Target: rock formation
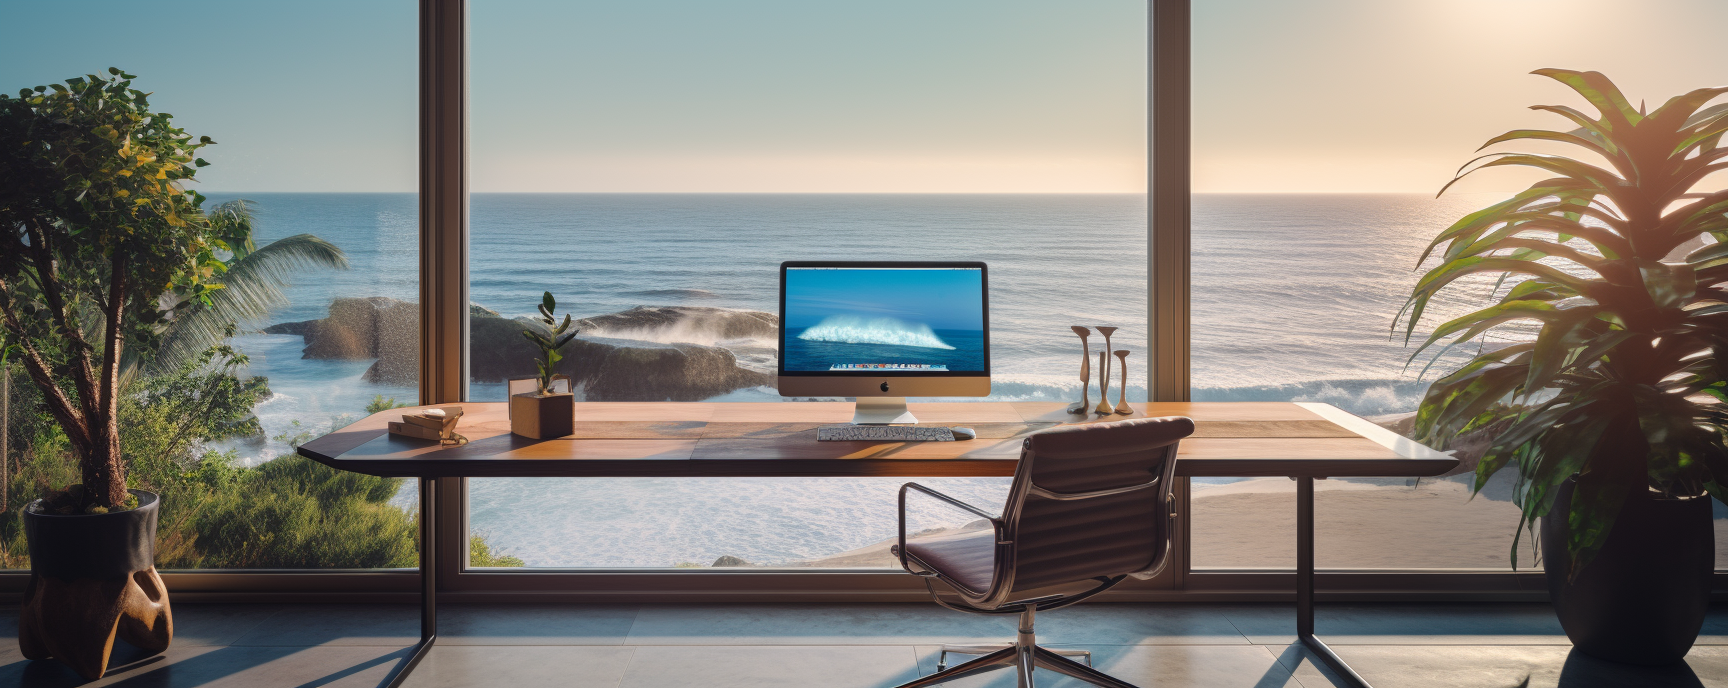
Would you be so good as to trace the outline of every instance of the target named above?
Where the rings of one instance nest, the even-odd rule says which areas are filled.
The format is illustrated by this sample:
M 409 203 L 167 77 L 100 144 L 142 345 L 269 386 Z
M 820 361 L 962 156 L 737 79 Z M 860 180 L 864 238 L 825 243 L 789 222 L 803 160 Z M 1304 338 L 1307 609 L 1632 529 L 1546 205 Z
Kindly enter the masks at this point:
M 778 325 L 775 314 L 717 308 L 644 306 L 578 321 L 582 333 L 564 347 L 560 371 L 571 377 L 583 399 L 595 401 L 698 401 L 744 388 L 773 384 L 772 376 L 757 364 L 742 368 L 737 356 L 721 342 L 751 352 L 756 359 L 764 347 L 772 348 Z M 318 359 L 378 359 L 365 374 L 366 381 L 396 384 L 414 384 L 418 373 L 418 305 L 384 297 L 336 299 L 326 319 L 273 325 L 263 331 L 272 334 L 299 334 L 305 341 L 304 357 Z M 544 329 L 529 318 L 508 319 L 475 305 L 470 310 L 470 376 L 478 382 L 496 382 L 535 375 L 536 348 L 520 334 L 525 328 Z

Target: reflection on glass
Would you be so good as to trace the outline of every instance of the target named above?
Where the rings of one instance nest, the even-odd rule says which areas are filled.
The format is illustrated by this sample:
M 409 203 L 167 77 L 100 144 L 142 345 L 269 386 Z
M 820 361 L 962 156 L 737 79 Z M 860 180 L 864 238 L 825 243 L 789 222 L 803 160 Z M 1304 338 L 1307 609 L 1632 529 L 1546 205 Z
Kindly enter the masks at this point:
M 1193 284 L 1192 397 L 1197 400 L 1327 402 L 1406 435 L 1427 383 L 1469 359 L 1462 346 L 1427 366 L 1426 356 L 1406 368 L 1412 349 L 1392 333 L 1393 322 L 1420 273 L 1416 261 L 1429 241 L 1451 223 L 1544 177 L 1487 171 L 1433 198 L 1483 142 L 1507 130 L 1552 126 L 1552 115 L 1527 109 L 1532 102 L 1588 107 L 1575 95 L 1528 71 L 1548 67 L 1603 70 L 1656 104 L 1678 88 L 1721 81 L 1707 49 L 1677 46 L 1709 44 L 1707 22 L 1686 28 L 1692 42 L 1664 32 L 1663 50 L 1602 50 L 1597 39 L 1659 24 L 1655 17 L 1630 17 L 1628 26 L 1594 28 L 1559 42 L 1528 42 L 1487 53 L 1460 55 L 1446 47 L 1474 43 L 1485 21 L 1519 21 L 1557 11 L 1561 3 L 1383 3 L 1355 0 L 1329 4 L 1326 11 L 1258 0 L 1196 3 L 1193 28 Z M 1316 485 L 1317 565 L 1336 568 L 1509 568 L 1518 510 L 1511 502 L 1511 471 L 1503 471 L 1472 499 L 1470 473 L 1419 480 L 1333 479 Z M 1193 565 L 1200 568 L 1293 567 L 1294 485 L 1288 480 L 1194 480 Z M 1423 329 L 1478 308 L 1496 288 L 1496 274 L 1462 282 L 1450 301 L 1431 305 Z M 1270 101 L 1284 135 L 1251 136 Z M 1481 344 L 1489 349 L 1533 335 L 1534 330 L 1501 334 Z M 1519 569 L 1535 565 L 1528 533 L 1519 543 Z M 1701 18 L 1728 19 L 1728 7 L 1698 5 Z M 1718 519 L 1718 532 L 1728 537 L 1728 522 Z
M 989 264 L 992 401 L 1031 400 L 1066 403 L 1079 396 L 1070 324 L 1121 326 L 1114 343 L 1140 361 L 1145 356 L 1145 3 L 886 2 L 866 5 L 747 2 L 682 7 L 676 14 L 627 3 L 502 0 L 473 6 L 471 82 L 478 91 L 515 95 L 473 100 L 470 294 L 477 305 L 470 351 L 472 400 L 503 400 L 503 380 L 533 373 L 520 329 L 544 290 L 581 319 L 581 335 L 567 347 L 565 364 L 580 400 L 598 401 L 782 401 L 773 379 L 777 365 L 779 263 L 790 260 L 984 261 Z M 473 531 L 533 566 L 710 566 L 727 556 L 772 565 L 808 565 L 868 549 L 849 565 L 892 566 L 881 544 L 894 535 L 895 480 L 476 480 L 469 481 Z M 545 88 L 542 74 L 564 74 L 575 87 Z M 1129 400 L 1145 399 L 1144 382 L 1130 381 Z
M 107 13 L 54 4 L 10 4 L 3 12 L 7 26 L 81 26 L 75 33 L 24 33 L 0 45 L 0 88 L 9 93 L 116 66 L 137 75 L 133 85 L 191 135 L 212 137 L 190 190 L 203 193 L 202 210 L 235 220 L 208 278 L 225 286 L 208 301 L 162 325 L 163 348 L 143 354 L 122 378 L 119 406 L 120 443 L 131 484 L 163 495 L 155 564 L 161 569 L 410 567 L 416 564 L 415 492 L 395 480 L 339 473 L 293 455 L 294 445 L 385 406 L 415 402 L 417 248 L 414 135 L 417 7 L 409 1 L 343 3 L 341 22 L 322 9 L 263 4 L 227 7 L 201 16 L 198 56 L 161 49 L 160 36 L 185 34 L 184 15 Z M 23 502 L 77 480 L 65 436 L 47 422 L 41 397 L 14 360 L 0 371 L 5 432 L 0 476 L 0 568 L 29 566 L 16 514 Z M 346 79 L 357 67 L 370 75 L 367 80 Z

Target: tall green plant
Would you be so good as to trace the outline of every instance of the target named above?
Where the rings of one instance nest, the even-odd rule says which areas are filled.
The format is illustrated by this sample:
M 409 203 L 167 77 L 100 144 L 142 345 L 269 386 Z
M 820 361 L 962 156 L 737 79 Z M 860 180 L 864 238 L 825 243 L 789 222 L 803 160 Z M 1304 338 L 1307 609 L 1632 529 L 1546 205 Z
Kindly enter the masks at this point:
M 1706 176 L 1728 168 L 1728 149 L 1720 145 L 1728 126 L 1728 103 L 1704 107 L 1728 88 L 1703 88 L 1671 99 L 1653 113 L 1634 105 L 1601 73 L 1543 69 L 1535 72 L 1571 87 L 1598 112 L 1594 117 L 1567 106 L 1533 106 L 1576 124 L 1570 131 L 1514 130 L 1493 138 L 1483 147 L 1513 140 L 1556 142 L 1581 148 L 1588 158 L 1508 151 L 1481 156 L 1463 166 L 1451 184 L 1481 168 L 1524 166 L 1552 175 L 1505 201 L 1466 216 L 1436 236 L 1418 263 L 1437 254 L 1439 263 L 1419 280 L 1401 316 L 1408 342 L 1433 297 L 1460 279 L 1482 274 L 1512 285 L 1491 305 L 1440 325 L 1422 343 L 1417 353 L 1474 340 L 1515 323 L 1536 324 L 1536 338 L 1482 353 L 1429 388 L 1417 414 L 1417 438 L 1438 447 L 1462 433 L 1489 428 L 1498 434 L 1476 468 L 1475 491 L 1509 464 L 1518 470 L 1513 498 L 1522 511 L 1519 533 L 1553 510 L 1557 490 L 1571 475 L 1579 478 L 1566 517 L 1573 571 L 1586 566 L 1603 544 L 1627 496 L 1647 488 L 1678 496 L 1709 494 L 1728 502 L 1728 449 L 1724 449 L 1728 366 L 1728 191 L 1695 192 Z M 1663 259 L 1703 234 L 1716 240 L 1672 263 Z M 1518 565 L 1515 537 L 1511 564 Z
M 131 87 L 133 76 L 111 68 L 108 77 L 93 75 L 21 91 L 16 98 L 0 94 L 0 305 L 4 351 L 17 359 L 43 395 L 46 406 L 80 457 L 82 492 L 92 508 L 110 509 L 127 502 L 118 428 L 120 362 L 127 348 L 153 350 L 172 314 L 191 304 L 207 302 L 226 266 L 217 253 L 231 249 L 201 209 L 202 195 L 182 188 L 206 162 L 196 157 L 199 149 L 214 142 L 207 137 L 194 138 L 172 124 L 170 115 L 150 109 L 148 94 Z
M 580 332 L 574 328 L 571 316 L 566 314 L 561 323 L 555 319 L 556 301 L 549 291 L 543 293 L 543 299 L 538 308 L 540 316 L 537 320 L 548 328 L 549 334 L 543 334 L 532 328 L 524 329 L 522 334 L 542 352 L 536 363 L 538 370 L 538 393 L 543 396 L 548 393 L 553 377 L 556 373 L 556 364 L 563 358 L 559 350 Z

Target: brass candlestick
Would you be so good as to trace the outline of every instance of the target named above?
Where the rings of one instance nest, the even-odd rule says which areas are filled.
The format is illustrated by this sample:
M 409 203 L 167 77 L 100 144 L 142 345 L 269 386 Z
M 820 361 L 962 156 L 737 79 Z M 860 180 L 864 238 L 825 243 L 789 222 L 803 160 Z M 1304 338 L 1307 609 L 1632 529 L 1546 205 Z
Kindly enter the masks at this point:
M 1108 364 L 1109 352 L 1101 350 L 1099 356 L 1101 398 L 1094 410 L 1095 414 L 1104 415 L 1114 414 L 1115 410 L 1114 406 L 1108 401 L 1109 368 Z
M 1067 411 L 1072 414 L 1086 414 L 1090 408 L 1089 396 L 1090 374 L 1090 353 L 1088 339 L 1091 330 L 1083 326 L 1071 326 L 1071 330 L 1080 337 L 1083 349 L 1080 372 L 1080 378 L 1083 384 L 1081 400 L 1077 403 L 1069 406 Z
M 1123 415 L 1131 415 L 1134 411 L 1125 400 L 1125 395 L 1127 384 L 1127 372 L 1126 359 L 1129 354 L 1129 350 L 1117 350 L 1113 352 L 1119 361 L 1121 370 L 1121 380 L 1119 386 L 1119 398 L 1116 405 L 1115 413 Z
M 1110 366 L 1107 353 L 1111 350 L 1110 337 L 1119 328 L 1112 326 L 1098 326 L 1094 328 L 1105 337 L 1105 346 L 1100 356 L 1101 393 L 1103 397 L 1095 410 L 1096 413 L 1103 414 L 1113 413 L 1115 409 L 1108 401 L 1107 395 L 1108 379 L 1110 375 Z

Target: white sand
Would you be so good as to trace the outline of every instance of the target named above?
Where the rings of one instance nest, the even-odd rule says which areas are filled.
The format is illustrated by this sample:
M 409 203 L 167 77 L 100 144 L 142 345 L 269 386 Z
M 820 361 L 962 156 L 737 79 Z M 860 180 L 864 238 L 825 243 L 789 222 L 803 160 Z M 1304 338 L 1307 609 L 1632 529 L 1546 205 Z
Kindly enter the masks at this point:
M 1316 481 L 1316 566 L 1322 568 L 1379 569 L 1508 569 L 1510 548 L 1520 512 L 1505 496 L 1510 492 L 1496 480 L 1483 495 L 1471 500 L 1468 484 L 1454 480 L 1424 479 L 1418 486 L 1333 480 Z M 1295 558 L 1295 483 L 1287 478 L 1249 480 L 1225 485 L 1195 485 L 1190 509 L 1193 568 L 1294 568 Z M 898 567 L 898 563 L 887 551 L 893 540 L 886 541 L 798 565 L 818 567 Z M 1527 532 L 1520 542 L 1519 570 L 1541 571 Z M 1728 566 L 1728 528 L 1717 529 L 1717 566 Z

